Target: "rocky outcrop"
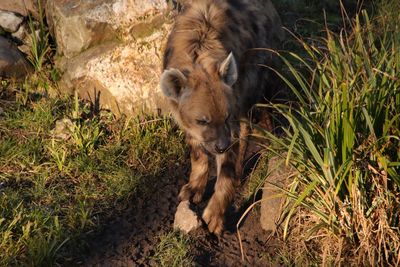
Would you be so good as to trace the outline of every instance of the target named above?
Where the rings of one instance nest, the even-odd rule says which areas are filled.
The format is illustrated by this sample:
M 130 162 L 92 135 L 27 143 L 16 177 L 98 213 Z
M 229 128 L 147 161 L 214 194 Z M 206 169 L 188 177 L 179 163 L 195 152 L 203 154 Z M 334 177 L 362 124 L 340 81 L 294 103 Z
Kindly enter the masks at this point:
M 161 47 L 166 38 L 168 31 L 166 25 L 156 32 L 145 38 L 124 43 L 112 42 L 107 43 L 91 48 L 75 57 L 70 59 L 64 58 L 58 64 L 64 73 L 60 82 L 60 87 L 65 90 L 77 90 L 80 96 L 100 104 L 102 108 L 110 109 L 119 116 L 121 113 L 128 114 L 137 114 L 144 110 L 149 111 L 154 111 L 163 106 L 163 99 L 158 88 L 158 80 L 161 70 L 160 56 L 162 49 Z
M 135 114 L 144 110 L 156 111 L 163 103 L 158 86 L 158 79 L 161 72 L 162 45 L 166 40 L 171 24 L 167 19 L 168 11 L 167 1 L 161 0 L 97 0 L 91 1 L 69 0 L 55 0 L 47 2 L 46 11 L 48 22 L 57 44 L 57 54 L 62 57 L 57 61 L 57 65 L 64 73 L 60 82 L 60 87 L 64 90 L 77 90 L 80 96 L 96 102 L 103 108 L 109 109 L 118 114 Z
M 33 68 L 25 58 L 23 54 L 18 50 L 17 46 L 10 41 L 0 35 L 0 77 L 14 78 L 21 79 L 27 75 L 28 73 L 32 72 Z
M 34 4 L 38 2 L 35 0 L 1 0 L 0 3 L 0 10 L 12 12 L 20 15 L 24 17 L 26 17 L 30 14 L 37 18 L 38 16 L 38 8 L 36 4 Z
M 261 225 L 264 230 L 269 231 L 275 232 L 279 223 L 282 210 L 282 206 L 286 198 L 283 195 L 282 197 L 283 191 L 278 188 L 285 188 L 288 184 L 294 172 L 293 169 L 285 165 L 284 160 L 280 157 L 274 157 L 269 160 L 268 165 L 268 172 L 269 174 L 263 188 L 262 194 L 261 207 L 261 215 L 260 219 Z
M 104 42 L 112 40 L 128 40 L 132 37 L 139 37 L 143 34 L 148 36 L 147 32 L 152 30 L 153 25 L 160 26 L 163 21 L 163 13 L 167 8 L 167 2 L 164 0 L 94 0 L 90 1 L 72 0 L 56 0 L 47 2 L 46 12 L 50 28 L 57 42 L 57 51 L 59 55 L 63 55 L 70 58 L 91 47 Z

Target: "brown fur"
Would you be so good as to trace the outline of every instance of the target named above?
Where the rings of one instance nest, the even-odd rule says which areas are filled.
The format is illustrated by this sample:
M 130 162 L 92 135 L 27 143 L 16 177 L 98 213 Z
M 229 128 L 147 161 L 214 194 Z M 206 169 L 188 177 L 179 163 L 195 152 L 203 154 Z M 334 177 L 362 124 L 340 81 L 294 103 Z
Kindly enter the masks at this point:
M 181 190 L 180 197 L 183 201 L 191 199 L 195 202 L 200 202 L 208 179 L 209 158 L 215 158 L 217 166 L 217 180 L 214 193 L 203 214 L 203 218 L 208 225 L 209 231 L 219 234 L 223 229 L 225 210 L 234 196 L 235 189 L 241 170 L 245 149 L 243 142 L 239 146 L 239 120 L 245 118 L 253 105 L 269 95 L 268 86 L 268 69 L 259 65 L 268 65 L 272 63 L 272 54 L 266 50 L 253 48 L 273 48 L 273 44 L 281 37 L 279 18 L 272 7 L 267 3 L 267 9 L 254 1 L 244 0 L 199 0 L 188 1 L 181 14 L 177 16 L 175 25 L 169 37 L 165 53 L 163 66 L 164 70 L 160 85 L 169 102 L 174 117 L 187 135 L 187 141 L 191 148 L 191 158 L 192 170 L 189 181 Z M 241 133 L 247 133 L 244 128 Z

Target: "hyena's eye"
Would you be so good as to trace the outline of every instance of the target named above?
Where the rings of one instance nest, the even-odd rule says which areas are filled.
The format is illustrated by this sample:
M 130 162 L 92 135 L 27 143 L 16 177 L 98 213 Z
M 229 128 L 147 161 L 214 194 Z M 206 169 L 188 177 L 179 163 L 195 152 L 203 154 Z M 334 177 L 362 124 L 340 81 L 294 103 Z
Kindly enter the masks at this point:
M 203 126 L 204 126 L 209 124 L 209 121 L 202 119 L 197 119 L 196 122 L 198 125 Z

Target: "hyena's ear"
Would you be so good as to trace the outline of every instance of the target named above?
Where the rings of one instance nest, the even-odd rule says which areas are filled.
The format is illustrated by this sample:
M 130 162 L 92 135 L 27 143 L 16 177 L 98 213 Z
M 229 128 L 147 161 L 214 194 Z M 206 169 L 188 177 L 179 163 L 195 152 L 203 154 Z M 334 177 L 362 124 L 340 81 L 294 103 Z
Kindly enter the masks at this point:
M 183 73 L 177 69 L 171 68 L 172 69 L 165 70 L 161 76 L 160 82 L 160 86 L 165 96 L 177 102 L 178 102 L 180 96 L 185 85 L 187 80 Z
M 220 75 L 224 82 L 230 86 L 232 86 L 236 81 L 238 76 L 236 60 L 231 52 L 228 56 L 221 64 L 219 70 Z

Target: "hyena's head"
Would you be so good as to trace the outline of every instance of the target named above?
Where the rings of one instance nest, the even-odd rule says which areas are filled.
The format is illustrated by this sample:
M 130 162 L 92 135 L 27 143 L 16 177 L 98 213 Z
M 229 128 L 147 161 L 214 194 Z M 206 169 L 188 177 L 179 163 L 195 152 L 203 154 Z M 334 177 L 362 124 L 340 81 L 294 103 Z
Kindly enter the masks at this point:
M 238 127 L 236 100 L 232 86 L 236 82 L 238 74 L 235 60 L 231 52 L 227 58 L 210 71 L 199 65 L 195 65 L 189 70 L 180 70 L 173 68 L 165 70 L 161 77 L 160 85 L 164 94 L 169 100 L 172 107 L 174 117 L 186 133 L 190 135 L 191 141 L 199 144 L 209 152 L 213 154 L 218 154 L 223 153 L 231 147 L 232 142 Z

